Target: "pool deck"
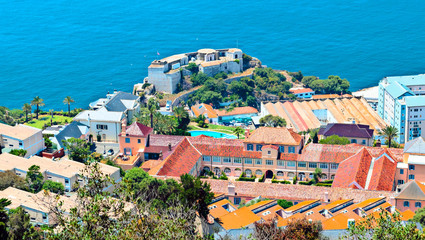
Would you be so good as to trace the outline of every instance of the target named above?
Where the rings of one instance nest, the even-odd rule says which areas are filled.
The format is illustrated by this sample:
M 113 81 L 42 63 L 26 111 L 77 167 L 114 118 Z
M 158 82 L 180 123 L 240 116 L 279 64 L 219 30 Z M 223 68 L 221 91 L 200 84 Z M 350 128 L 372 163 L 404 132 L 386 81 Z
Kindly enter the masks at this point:
M 216 133 L 221 134 L 224 136 L 231 136 L 235 138 L 224 137 L 220 137 L 220 138 L 233 139 L 237 139 L 237 136 L 232 134 L 226 133 L 220 131 L 210 130 L 205 130 L 201 129 L 203 130 L 194 130 L 188 131 L 189 133 L 194 132 L 212 132 Z M 214 137 L 216 138 L 218 137 L 212 136 L 210 137 Z M 201 135 L 203 134 L 198 134 Z M 196 136 L 198 136 L 197 134 Z

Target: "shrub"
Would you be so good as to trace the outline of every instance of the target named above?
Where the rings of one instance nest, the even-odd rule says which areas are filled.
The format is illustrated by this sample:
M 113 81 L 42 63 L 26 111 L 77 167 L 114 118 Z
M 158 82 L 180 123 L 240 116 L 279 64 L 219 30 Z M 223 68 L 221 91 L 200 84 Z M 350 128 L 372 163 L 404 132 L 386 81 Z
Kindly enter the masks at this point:
M 324 183 L 320 182 L 315 185 L 318 186 L 331 187 L 332 185 L 332 183 Z
M 218 178 L 221 180 L 228 180 L 228 178 L 224 172 L 222 170 L 221 176 Z
M 297 182 L 297 176 L 294 176 L 293 179 L 293 184 L 296 184 Z
M 256 177 L 255 176 L 250 178 L 246 177 L 240 177 L 237 179 L 235 180 L 238 181 L 242 181 L 255 182 Z
M 323 180 L 325 181 L 320 181 L 323 183 L 333 183 L 333 180 Z
M 13 155 L 20 156 L 20 157 L 24 157 L 26 155 L 27 151 L 28 150 L 20 149 L 12 149 L 9 153 Z
M 264 182 L 265 178 L 265 174 L 263 174 L 261 178 L 260 177 L 259 182 Z
M 240 59 L 236 59 L 233 61 L 239 64 L 240 61 L 238 60 Z

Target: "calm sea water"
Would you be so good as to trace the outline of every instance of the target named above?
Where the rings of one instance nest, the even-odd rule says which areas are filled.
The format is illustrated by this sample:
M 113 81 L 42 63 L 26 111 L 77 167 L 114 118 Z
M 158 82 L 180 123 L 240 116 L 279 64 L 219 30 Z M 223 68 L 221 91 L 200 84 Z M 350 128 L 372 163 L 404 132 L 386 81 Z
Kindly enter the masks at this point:
M 262 60 L 264 64 L 274 68 L 295 71 L 301 70 L 305 75 L 316 75 L 322 78 L 334 74 L 350 80 L 352 91 L 374 85 L 383 77 L 389 75 L 417 74 L 425 72 L 425 1 L 364 0 L 354 1 L 321 0 L 275 1 L 152 1 L 148 0 L 140 1 L 71 1 L 55 0 L 33 1 L 10 1 L 0 0 L 0 104 L 17 109 L 37 95 L 45 99 L 46 109 L 65 109 L 62 99 L 68 94 L 76 100 L 75 106 L 87 107 L 88 103 L 116 89 L 130 92 L 133 85 L 146 77 L 148 64 L 155 59 L 157 51 L 163 56 L 205 48 L 239 47 L 245 52 Z

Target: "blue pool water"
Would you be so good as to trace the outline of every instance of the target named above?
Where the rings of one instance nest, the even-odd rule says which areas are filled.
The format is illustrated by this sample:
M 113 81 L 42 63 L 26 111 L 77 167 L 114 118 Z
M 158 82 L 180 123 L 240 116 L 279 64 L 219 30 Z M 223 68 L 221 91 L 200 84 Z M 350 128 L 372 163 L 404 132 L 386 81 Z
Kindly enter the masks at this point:
M 283 0 L 257 1 L 230 1 L 226 0 L 204 1 L 155 1 L 151 0 L 137 1 L 102 1 L 98 0 L 80 1 L 51 0 L 37 1 L 24 0 L 18 1 L 0 0 L 0 105 L 21 109 L 24 102 L 29 102 L 36 94 L 45 99 L 46 106 L 42 109 L 67 109 L 62 102 L 64 97 L 69 95 L 77 101 L 72 106 L 87 108 L 88 104 L 114 89 L 131 91 L 133 84 L 141 81 L 147 74 L 147 67 L 159 51 L 161 57 L 183 52 L 194 51 L 201 48 L 215 48 L 238 47 L 273 68 L 295 71 L 302 70 L 305 75 L 316 75 L 323 79 L 332 74 L 338 75 L 351 81 L 351 91 L 374 85 L 383 77 L 390 75 L 416 74 L 425 72 L 425 64 L 422 58 L 425 54 L 425 3 L 420 0 L 399 1 L 393 0 L 365 0 L 349 1 L 327 0 L 313 1 L 309 0 L 287 1 Z
M 195 136 L 204 135 L 216 138 L 221 138 L 234 139 L 238 138 L 236 136 L 228 134 L 218 132 L 208 131 L 195 130 L 193 131 L 189 131 L 191 135 L 191 136 Z

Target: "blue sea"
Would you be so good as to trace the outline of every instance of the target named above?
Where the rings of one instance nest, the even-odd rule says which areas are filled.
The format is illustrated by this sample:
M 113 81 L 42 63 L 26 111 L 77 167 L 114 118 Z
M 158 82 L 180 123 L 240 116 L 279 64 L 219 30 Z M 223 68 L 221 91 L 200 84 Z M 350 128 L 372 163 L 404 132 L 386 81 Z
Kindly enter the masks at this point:
M 114 90 L 131 91 L 133 84 L 140 82 L 147 74 L 147 67 L 159 51 L 161 57 L 183 52 L 194 51 L 201 48 L 217 48 L 238 47 L 248 54 L 256 57 L 269 67 L 294 71 L 300 70 L 306 75 L 314 75 L 324 78 L 332 74 L 347 78 L 351 83 L 351 91 L 375 85 L 383 76 L 425 73 L 425 1 L 366 0 L 342 1 L 333 0 L 263 1 L 231 1 L 227 0 L 211 1 L 153 1 L 149 0 L 137 1 L 74 1 L 52 0 L 36 1 L 22 0 L 10 1 L 0 0 L 0 105 L 17 109 L 37 95 L 45 100 L 45 109 L 67 109 L 62 102 L 67 94 L 76 100 L 74 106 L 86 108 L 90 102 Z

